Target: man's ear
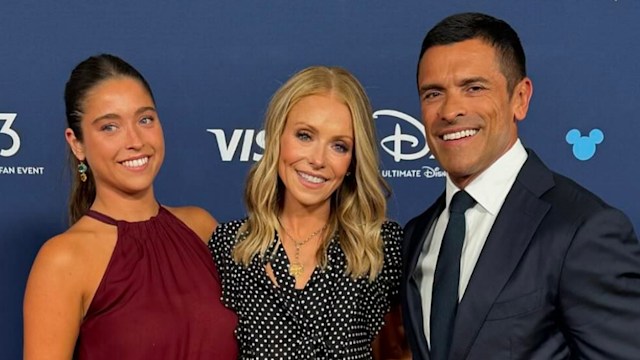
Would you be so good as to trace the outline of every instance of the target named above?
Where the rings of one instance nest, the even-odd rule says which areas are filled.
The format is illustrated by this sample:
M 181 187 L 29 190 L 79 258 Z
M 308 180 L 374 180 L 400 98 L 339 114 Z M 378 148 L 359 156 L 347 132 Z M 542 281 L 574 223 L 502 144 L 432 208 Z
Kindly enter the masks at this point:
M 65 130 L 65 138 L 71 150 L 78 160 L 83 161 L 85 160 L 84 146 L 80 140 L 76 136 L 74 132 L 70 127 Z
M 514 119 L 517 121 L 522 121 L 526 116 L 532 95 L 533 91 L 532 81 L 528 77 L 525 77 L 513 88 L 512 103 L 514 115 Z

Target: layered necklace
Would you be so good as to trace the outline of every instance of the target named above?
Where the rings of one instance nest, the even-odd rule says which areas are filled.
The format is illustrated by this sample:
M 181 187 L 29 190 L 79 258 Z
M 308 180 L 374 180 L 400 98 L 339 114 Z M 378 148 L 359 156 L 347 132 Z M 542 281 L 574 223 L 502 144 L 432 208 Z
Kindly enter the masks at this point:
M 295 247 L 294 256 L 294 261 L 290 261 L 289 268 L 289 274 L 297 280 L 299 276 L 304 273 L 304 267 L 300 260 L 300 248 L 314 238 L 323 232 L 328 227 L 328 223 L 321 228 L 315 231 L 309 235 L 306 239 L 302 240 L 296 240 L 289 234 L 280 221 L 280 225 L 283 231 L 288 238 L 293 242 Z

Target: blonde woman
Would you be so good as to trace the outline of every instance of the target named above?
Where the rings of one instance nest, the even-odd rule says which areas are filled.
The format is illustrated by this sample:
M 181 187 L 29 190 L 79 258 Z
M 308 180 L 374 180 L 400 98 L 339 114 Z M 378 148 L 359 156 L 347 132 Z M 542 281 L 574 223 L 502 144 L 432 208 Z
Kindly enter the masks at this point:
M 383 325 L 383 320 L 398 292 L 400 271 L 400 242 L 402 230 L 396 222 L 385 221 L 386 199 L 389 189 L 379 173 L 375 131 L 370 103 L 362 87 L 355 77 L 342 68 L 317 66 L 302 70 L 287 81 L 274 95 L 269 105 L 265 119 L 266 143 L 264 156 L 252 169 L 249 175 L 245 194 L 248 218 L 219 225 L 208 244 L 222 275 L 223 302 L 239 314 L 238 338 L 241 358 L 328 359 L 372 359 L 372 342 Z

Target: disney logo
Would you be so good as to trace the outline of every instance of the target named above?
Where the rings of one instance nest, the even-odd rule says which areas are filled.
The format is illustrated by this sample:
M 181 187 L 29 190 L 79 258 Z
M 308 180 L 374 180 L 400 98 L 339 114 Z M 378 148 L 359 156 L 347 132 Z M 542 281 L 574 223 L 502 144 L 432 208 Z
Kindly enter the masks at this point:
M 380 142 L 381 147 L 394 158 L 395 162 L 399 162 L 403 160 L 415 160 L 426 156 L 430 150 L 426 141 L 425 131 L 421 122 L 409 115 L 399 111 L 386 109 L 373 112 L 373 118 L 377 119 L 382 116 L 387 116 L 396 118 L 404 121 L 416 128 L 422 136 L 421 139 L 409 133 L 403 133 L 401 125 L 399 123 L 395 125 L 395 129 L 393 134 L 383 138 Z M 411 148 L 418 148 L 421 142 L 424 144 L 423 148 L 415 152 L 407 154 L 402 152 L 402 148 L 403 142 L 408 142 Z
M 443 170 L 438 167 L 422 166 L 423 174 L 424 177 L 427 178 L 446 177 L 446 171 Z

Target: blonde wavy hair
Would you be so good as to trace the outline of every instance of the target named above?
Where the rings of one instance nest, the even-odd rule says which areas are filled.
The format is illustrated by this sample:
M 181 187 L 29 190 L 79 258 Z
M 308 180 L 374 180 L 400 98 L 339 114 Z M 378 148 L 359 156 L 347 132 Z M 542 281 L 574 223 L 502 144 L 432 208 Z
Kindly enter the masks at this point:
M 353 278 L 368 276 L 369 280 L 374 280 L 382 269 L 384 257 L 381 229 L 386 213 L 386 199 L 390 193 L 390 188 L 380 174 L 375 129 L 370 102 L 362 86 L 356 78 L 342 67 L 312 66 L 297 73 L 278 89 L 270 101 L 265 118 L 266 143 L 263 158 L 252 167 L 248 176 L 245 193 L 245 201 L 249 217 L 238 233 L 238 241 L 232 252 L 233 260 L 247 267 L 255 256 L 260 256 L 263 260 L 279 226 L 278 217 L 283 207 L 284 186 L 278 176 L 278 163 L 280 152 L 280 142 L 290 110 L 304 97 L 319 94 L 331 94 L 342 100 L 350 110 L 354 132 L 354 148 L 349 175 L 331 197 L 331 212 L 325 237 L 317 254 L 317 261 L 324 268 L 327 263 L 327 251 L 332 235 L 337 232 L 340 246 L 346 257 L 346 273 Z

